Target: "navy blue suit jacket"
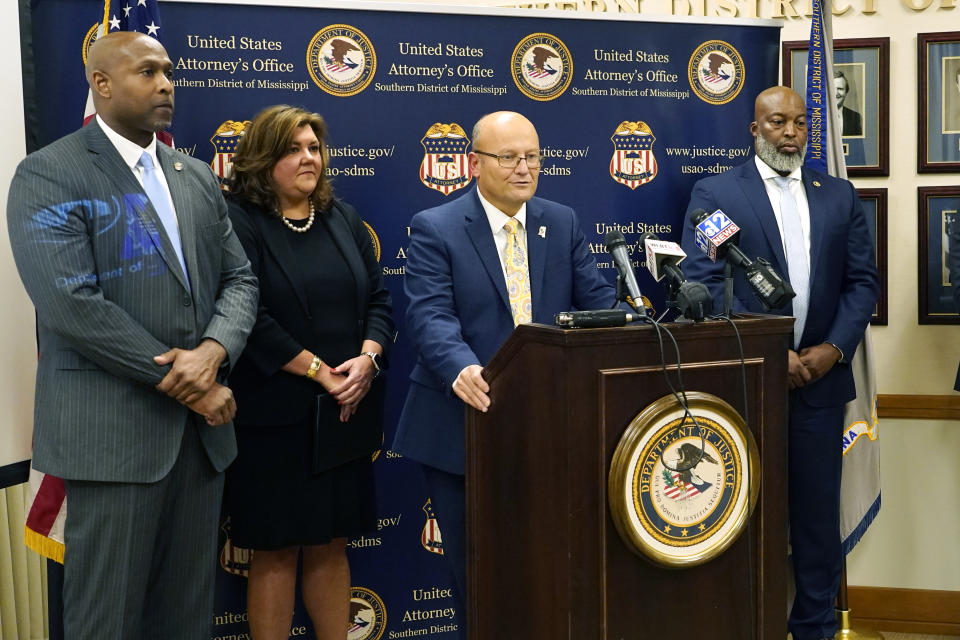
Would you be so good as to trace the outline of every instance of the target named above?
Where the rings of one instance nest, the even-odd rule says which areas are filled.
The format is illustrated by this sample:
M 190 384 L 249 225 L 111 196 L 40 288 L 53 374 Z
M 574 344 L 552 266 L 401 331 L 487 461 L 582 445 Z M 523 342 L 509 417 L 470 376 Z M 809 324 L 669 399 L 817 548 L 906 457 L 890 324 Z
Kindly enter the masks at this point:
M 399 422 L 393 449 L 410 458 L 450 473 L 464 474 L 464 404 L 452 391 L 452 384 L 464 366 L 487 363 L 514 329 L 501 263 L 486 215 L 475 188 L 454 201 L 416 214 L 412 219 L 404 285 L 409 302 L 406 315 L 406 330 L 417 353 L 417 363 L 412 371 L 410 388 Z M 527 202 L 526 225 L 529 269 L 534 323 L 552 324 L 555 313 L 573 309 L 601 309 L 613 306 L 616 291 L 599 273 L 573 209 L 536 197 Z
M 880 290 L 871 236 L 855 188 L 848 182 L 803 167 L 802 176 L 810 212 L 811 255 L 810 298 L 807 318 L 800 344 L 800 349 L 825 342 L 833 343 L 843 351 L 845 361 L 837 364 L 822 378 L 799 390 L 802 397 L 809 405 L 823 407 L 843 404 L 855 398 L 853 375 L 846 363 L 852 358 L 873 312 Z M 778 225 L 764 185 L 752 156 L 749 161 L 727 172 L 698 181 L 692 192 L 683 231 L 682 246 L 689 256 L 682 265 L 688 279 L 702 282 L 710 288 L 717 308 L 722 308 L 723 263 L 712 263 L 696 246 L 694 228 L 689 219 L 690 212 L 699 208 L 712 212 L 720 208 L 741 228 L 739 247 L 751 259 L 766 258 L 783 278 L 788 278 L 788 272 Z M 745 278 L 742 270 L 737 269 L 734 282 L 734 310 L 759 313 L 764 311 Z M 792 316 L 792 303 L 770 311 L 775 314 Z

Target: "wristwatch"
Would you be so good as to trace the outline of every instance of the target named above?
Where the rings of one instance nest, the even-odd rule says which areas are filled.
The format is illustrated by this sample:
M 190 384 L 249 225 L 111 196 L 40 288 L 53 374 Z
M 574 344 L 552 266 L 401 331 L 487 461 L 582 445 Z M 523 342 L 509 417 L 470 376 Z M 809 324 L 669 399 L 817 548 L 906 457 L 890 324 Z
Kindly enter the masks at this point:
M 375 369 L 374 379 L 375 378 L 380 375 L 381 369 L 380 363 L 381 359 L 381 354 L 373 352 L 362 352 L 360 355 L 368 356 L 371 360 Z

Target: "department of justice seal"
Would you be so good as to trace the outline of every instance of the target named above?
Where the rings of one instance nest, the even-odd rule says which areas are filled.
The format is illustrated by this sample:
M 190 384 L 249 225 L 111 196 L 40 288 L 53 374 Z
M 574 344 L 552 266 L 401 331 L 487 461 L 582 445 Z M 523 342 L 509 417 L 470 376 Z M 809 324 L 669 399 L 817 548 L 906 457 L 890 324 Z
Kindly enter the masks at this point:
M 348 621 L 347 640 L 379 640 L 384 633 L 387 617 L 384 601 L 374 591 L 361 587 L 351 587 L 350 609 Z
M 371 225 L 365 221 L 362 221 L 372 242 L 375 253 L 376 259 L 379 263 L 381 255 L 381 244 L 378 236 Z M 373 459 L 376 460 L 376 454 Z
M 323 28 L 314 35 L 307 48 L 306 61 L 310 76 L 317 86 L 329 94 L 339 97 L 349 97 L 361 92 L 371 83 L 376 70 L 376 54 L 372 43 L 364 33 L 354 27 L 344 24 L 333 24 Z
M 729 43 L 719 40 L 712 40 L 703 43 L 693 51 L 688 66 L 688 79 L 693 92 L 702 100 L 713 105 L 720 105 L 730 102 L 737 96 L 744 85 L 745 75 L 744 63 L 738 51 Z
M 609 167 L 609 173 L 614 180 L 632 189 L 652 181 L 657 176 L 658 166 L 652 148 L 656 139 L 650 127 L 644 122 L 639 120 L 635 122 L 624 121 L 619 124 L 611 138 L 614 146 L 614 150 Z
M 82 58 L 84 65 L 86 65 L 88 52 L 93 43 L 98 37 L 101 24 L 98 22 L 93 24 L 86 33 L 83 39 L 81 51 Z
M 555 99 L 564 93 L 572 80 L 573 72 L 573 62 L 571 54 L 565 44 L 553 35 L 545 33 L 535 33 L 527 36 L 518 43 L 511 57 L 511 74 L 518 89 L 529 98 L 539 101 L 547 101 Z
M 623 541 L 632 551 L 660 565 L 672 567 L 685 567 L 703 564 L 724 552 L 739 536 L 745 528 L 756 502 L 760 478 L 759 454 L 751 433 L 736 410 L 718 397 L 700 392 L 688 392 L 686 396 L 692 419 L 671 395 L 659 399 L 641 411 L 624 431 L 614 455 L 608 480 L 609 500 L 612 518 Z

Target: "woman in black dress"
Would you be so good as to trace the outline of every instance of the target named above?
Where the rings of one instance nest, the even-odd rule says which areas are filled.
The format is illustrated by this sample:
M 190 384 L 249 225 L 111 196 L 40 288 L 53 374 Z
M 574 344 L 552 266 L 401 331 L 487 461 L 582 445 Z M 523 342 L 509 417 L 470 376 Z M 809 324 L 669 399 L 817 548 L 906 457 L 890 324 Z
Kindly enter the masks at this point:
M 283 104 L 265 109 L 252 121 L 236 150 L 228 200 L 231 220 L 260 283 L 260 309 L 245 351 L 231 374 L 230 384 L 236 396 L 238 457 L 227 473 L 226 501 L 235 545 L 254 549 L 248 584 L 248 614 L 253 640 L 286 639 L 291 625 L 298 558 L 303 557 L 302 597 L 319 639 L 344 639 L 350 602 L 350 574 L 345 552 L 346 539 L 374 528 L 376 515 L 371 453 L 381 445 L 383 388 L 378 376 L 382 358 L 394 335 L 390 296 L 384 286 L 371 238 L 354 208 L 335 198 L 324 172 L 328 159 L 325 142 L 326 126 L 321 116 Z

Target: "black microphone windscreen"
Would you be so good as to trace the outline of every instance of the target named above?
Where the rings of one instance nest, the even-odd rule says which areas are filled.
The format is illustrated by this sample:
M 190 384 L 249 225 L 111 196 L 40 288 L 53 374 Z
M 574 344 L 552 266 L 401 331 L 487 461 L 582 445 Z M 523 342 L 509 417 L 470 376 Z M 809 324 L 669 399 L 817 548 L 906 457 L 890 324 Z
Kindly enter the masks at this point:
M 639 239 L 639 244 L 644 247 L 646 239 L 655 240 L 660 240 L 656 233 L 650 232 L 644 232 Z
M 613 248 L 620 246 L 625 246 L 626 244 L 625 238 L 622 232 L 618 230 L 612 230 L 606 234 L 606 246 L 609 252 Z
M 690 213 L 689 220 L 695 225 L 699 224 L 703 220 L 710 215 L 703 209 L 699 208 L 694 210 Z

